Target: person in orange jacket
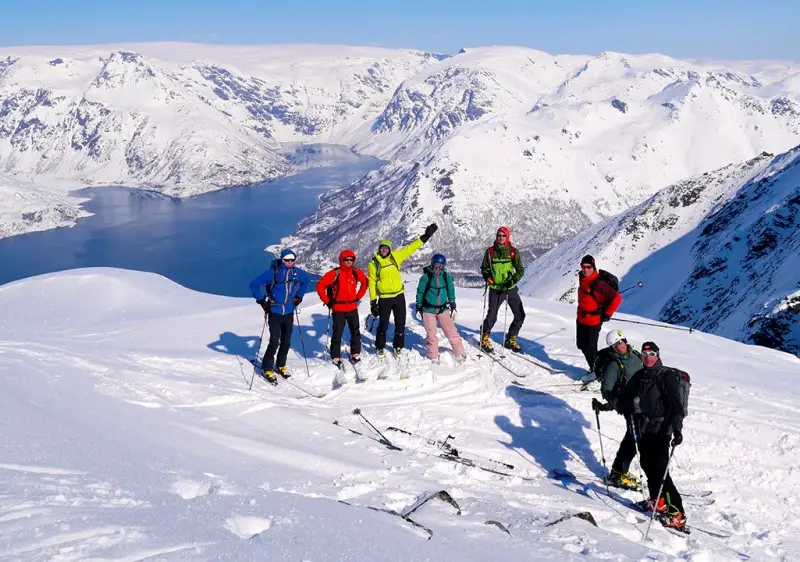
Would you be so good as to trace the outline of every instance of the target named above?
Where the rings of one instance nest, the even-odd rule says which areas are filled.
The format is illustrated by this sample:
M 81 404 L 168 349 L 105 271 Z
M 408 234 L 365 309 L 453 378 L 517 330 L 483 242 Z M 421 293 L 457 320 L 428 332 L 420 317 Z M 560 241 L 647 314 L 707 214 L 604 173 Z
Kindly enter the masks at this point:
M 339 266 L 327 272 L 318 283 L 316 290 L 323 303 L 331 309 L 333 318 L 333 328 L 330 349 L 332 361 L 337 367 L 341 367 L 341 341 L 346 323 L 349 328 L 351 337 L 350 342 L 350 351 L 351 361 L 356 363 L 360 360 L 361 346 L 361 338 L 358 311 L 359 302 L 366 293 L 368 285 L 365 273 L 359 268 L 355 267 L 356 254 L 352 250 L 346 249 L 339 254 Z
M 586 255 L 581 260 L 581 267 L 579 279 L 576 331 L 576 345 L 585 356 L 591 375 L 593 370 L 598 348 L 598 341 L 603 322 L 608 321 L 618 308 L 623 300 L 620 293 L 602 279 L 598 279 L 599 272 L 596 267 L 595 260 L 591 255 Z

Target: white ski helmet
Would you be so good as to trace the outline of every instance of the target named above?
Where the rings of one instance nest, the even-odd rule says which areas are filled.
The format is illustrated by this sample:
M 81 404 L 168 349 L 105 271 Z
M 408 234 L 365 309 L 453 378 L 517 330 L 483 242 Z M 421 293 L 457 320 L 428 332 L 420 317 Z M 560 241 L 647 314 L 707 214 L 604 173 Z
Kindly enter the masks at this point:
M 622 331 L 618 329 L 613 329 L 615 330 L 610 330 L 607 334 L 606 338 L 606 342 L 609 347 L 613 347 L 615 345 L 620 341 L 626 339 Z

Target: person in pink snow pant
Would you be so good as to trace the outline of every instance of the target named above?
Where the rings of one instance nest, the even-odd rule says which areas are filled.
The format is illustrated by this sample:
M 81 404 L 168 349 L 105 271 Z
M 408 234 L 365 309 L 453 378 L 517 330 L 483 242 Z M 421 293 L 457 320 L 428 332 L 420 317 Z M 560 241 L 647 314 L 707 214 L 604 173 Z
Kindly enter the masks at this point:
M 416 314 L 422 314 L 423 323 L 427 334 L 427 357 L 431 360 L 437 360 L 439 355 L 437 328 L 437 320 L 451 346 L 457 362 L 463 361 L 466 357 L 462 341 L 457 331 L 454 321 L 456 311 L 455 290 L 452 276 L 446 270 L 446 257 L 441 254 L 435 254 L 432 258 L 431 265 L 424 268 L 423 273 L 418 284 L 416 296 Z

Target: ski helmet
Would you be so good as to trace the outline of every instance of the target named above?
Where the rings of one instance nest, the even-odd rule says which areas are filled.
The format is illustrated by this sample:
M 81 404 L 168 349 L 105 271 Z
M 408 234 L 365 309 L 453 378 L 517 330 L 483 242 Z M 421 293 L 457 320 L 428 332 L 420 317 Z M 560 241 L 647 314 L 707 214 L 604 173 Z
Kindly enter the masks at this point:
M 434 254 L 432 257 L 432 262 L 431 260 L 432 265 L 434 264 L 438 264 L 442 266 L 446 266 L 446 258 L 444 255 L 440 254 Z
M 612 347 L 621 341 L 627 341 L 621 330 L 616 329 L 608 332 L 606 338 L 606 342 L 609 347 Z

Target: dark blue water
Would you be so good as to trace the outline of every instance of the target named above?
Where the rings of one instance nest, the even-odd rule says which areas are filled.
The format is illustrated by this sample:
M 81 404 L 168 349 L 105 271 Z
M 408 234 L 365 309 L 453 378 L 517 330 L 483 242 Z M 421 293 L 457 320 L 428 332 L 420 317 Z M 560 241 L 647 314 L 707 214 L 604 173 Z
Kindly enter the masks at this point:
M 257 186 L 228 189 L 188 199 L 173 199 L 151 192 L 121 188 L 90 188 L 76 192 L 93 198 L 83 206 L 94 216 L 79 220 L 76 226 L 26 234 L 0 240 L 0 284 L 40 274 L 75 268 L 103 266 L 131 269 L 158 273 L 188 288 L 209 293 L 232 296 L 249 296 L 248 282 L 268 266 L 271 255 L 264 252 L 265 246 L 279 242 L 281 237 L 292 233 L 300 219 L 316 212 L 319 196 L 327 190 L 353 181 L 382 163 L 375 158 L 351 156 L 346 163 L 308 170 L 293 176 Z M 297 265 L 302 267 L 302 255 Z

